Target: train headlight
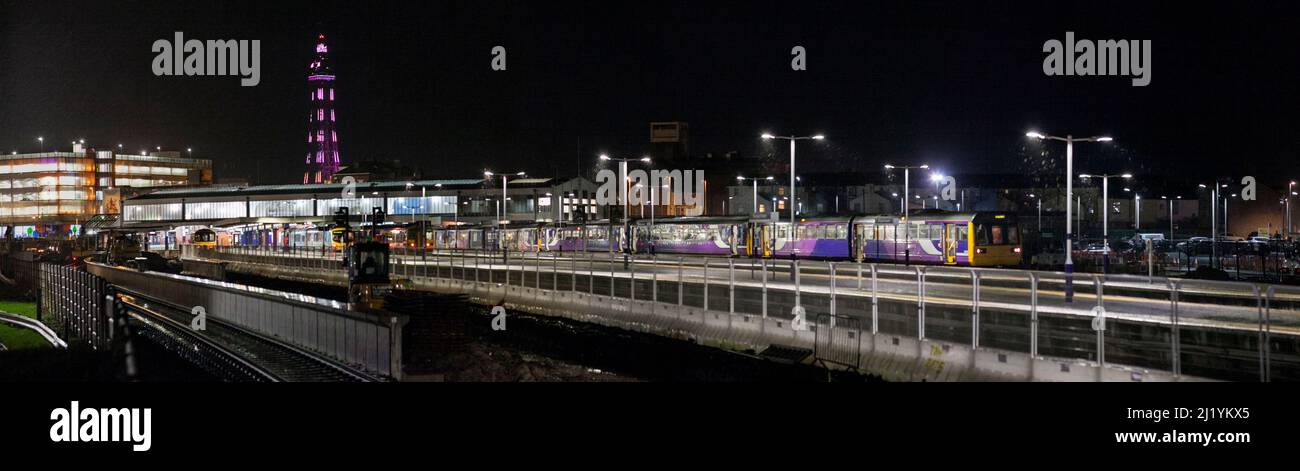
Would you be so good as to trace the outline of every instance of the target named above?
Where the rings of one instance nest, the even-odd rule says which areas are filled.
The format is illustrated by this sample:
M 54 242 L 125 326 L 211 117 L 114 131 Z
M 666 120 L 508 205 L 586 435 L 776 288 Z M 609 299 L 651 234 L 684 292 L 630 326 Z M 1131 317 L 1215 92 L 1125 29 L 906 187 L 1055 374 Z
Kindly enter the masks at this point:
M 1021 247 L 1015 247 L 1013 250 L 1013 252 L 1018 254 L 1022 252 L 1022 251 Z
M 987 249 L 985 248 L 977 248 L 976 250 L 976 254 L 985 254 L 987 251 Z

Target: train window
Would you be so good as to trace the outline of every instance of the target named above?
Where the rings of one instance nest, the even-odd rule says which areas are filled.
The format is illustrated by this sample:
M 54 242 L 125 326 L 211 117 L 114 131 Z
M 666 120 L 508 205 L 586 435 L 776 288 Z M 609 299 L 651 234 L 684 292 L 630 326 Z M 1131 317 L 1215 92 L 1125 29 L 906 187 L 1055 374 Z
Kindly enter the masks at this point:
M 1007 238 L 1009 244 L 1019 244 L 1018 226 L 1008 226 L 1006 229 Z
M 976 234 L 976 243 L 979 245 L 988 245 L 989 241 L 988 226 L 984 224 L 978 224 L 975 226 Z
M 967 226 L 963 225 L 962 226 L 958 226 L 957 231 L 957 238 L 958 242 L 967 240 L 969 230 Z
M 991 233 L 991 245 L 1001 245 L 1005 243 L 1003 234 L 1005 227 L 1000 225 L 990 225 Z

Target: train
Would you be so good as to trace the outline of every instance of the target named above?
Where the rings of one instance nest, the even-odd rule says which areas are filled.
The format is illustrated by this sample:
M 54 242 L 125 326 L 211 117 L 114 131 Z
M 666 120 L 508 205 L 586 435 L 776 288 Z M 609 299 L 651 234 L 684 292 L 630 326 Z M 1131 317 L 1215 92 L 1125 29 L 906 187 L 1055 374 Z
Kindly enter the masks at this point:
M 787 221 L 739 216 L 676 217 L 622 221 L 601 220 L 575 224 L 515 222 L 502 229 L 490 224 L 439 225 L 423 221 L 383 228 L 379 240 L 395 247 L 447 250 L 507 250 L 513 252 L 580 252 L 693 255 L 768 258 L 799 258 L 988 267 L 1014 267 L 1022 265 L 1022 236 L 1017 214 L 1001 212 L 949 212 L 937 210 L 919 210 L 906 219 L 897 215 L 865 215 L 801 218 L 793 226 Z M 290 246 L 343 249 L 352 233 L 341 227 L 326 228 L 313 226 L 294 228 L 282 233 L 282 244 Z M 219 230 L 201 229 L 195 233 L 195 245 L 227 245 L 226 240 L 243 245 L 255 245 L 258 239 L 236 241 Z
M 216 232 L 211 229 L 203 228 L 194 232 L 191 237 L 191 242 L 195 247 L 212 248 L 218 246 L 218 236 Z
M 500 248 L 516 252 L 592 252 L 641 253 L 782 258 L 802 257 L 815 259 L 913 263 L 981 267 L 1021 266 L 1023 249 L 1018 218 L 1014 213 L 994 212 L 948 212 L 922 209 L 907 219 L 894 215 L 868 215 L 802 218 L 793 226 L 788 222 L 742 216 L 714 217 L 681 217 L 631 220 L 626 223 L 606 220 L 561 226 L 548 223 L 523 223 L 502 229 L 491 226 L 464 225 L 443 227 L 424 223 L 413 223 L 395 237 L 394 244 L 413 248 L 494 250 Z

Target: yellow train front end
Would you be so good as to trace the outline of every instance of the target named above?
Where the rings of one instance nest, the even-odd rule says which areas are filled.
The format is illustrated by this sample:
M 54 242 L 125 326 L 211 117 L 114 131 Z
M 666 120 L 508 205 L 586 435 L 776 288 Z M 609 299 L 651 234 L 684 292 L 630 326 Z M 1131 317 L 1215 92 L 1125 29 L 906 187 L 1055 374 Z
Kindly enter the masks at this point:
M 1014 214 L 996 213 L 977 213 L 976 217 L 968 225 L 968 246 L 971 266 L 980 267 L 1016 267 L 1021 265 L 1023 258 L 1023 250 L 1018 220 Z

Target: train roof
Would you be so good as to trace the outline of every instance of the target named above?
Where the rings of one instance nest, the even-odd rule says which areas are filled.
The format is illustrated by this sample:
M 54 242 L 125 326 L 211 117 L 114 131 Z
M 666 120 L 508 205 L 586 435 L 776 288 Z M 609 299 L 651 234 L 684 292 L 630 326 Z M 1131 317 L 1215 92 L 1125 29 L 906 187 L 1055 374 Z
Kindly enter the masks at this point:
M 749 216 L 682 216 L 678 217 L 654 218 L 655 219 L 645 218 L 635 219 L 633 222 L 637 224 L 650 224 L 652 220 L 656 224 L 700 224 L 723 223 L 740 223 L 749 222 L 752 218 Z

